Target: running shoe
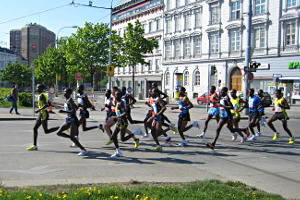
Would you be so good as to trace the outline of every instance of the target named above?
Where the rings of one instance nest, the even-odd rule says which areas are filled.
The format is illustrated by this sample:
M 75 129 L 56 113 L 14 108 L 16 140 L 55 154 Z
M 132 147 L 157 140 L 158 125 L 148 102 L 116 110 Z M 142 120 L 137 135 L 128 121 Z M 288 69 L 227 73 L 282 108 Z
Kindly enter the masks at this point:
M 165 142 L 168 143 L 171 141 L 171 137 L 170 136 L 166 136 L 168 137 L 165 137 Z
M 240 142 L 243 144 L 244 143 L 247 141 L 247 136 L 243 136 Z
M 139 139 L 136 139 L 134 142 L 134 148 L 137 149 L 139 148 Z
M 99 124 L 99 128 L 103 133 L 104 131 L 103 124 Z
M 206 132 L 202 132 L 199 136 L 198 134 L 198 137 L 203 138 L 205 137 Z
M 196 128 L 200 128 L 200 126 L 198 122 L 199 121 L 194 121 L 192 124 L 192 126 Z
M 251 142 L 255 142 L 256 141 L 256 137 L 258 136 L 254 135 L 250 137 L 249 141 Z
M 113 140 L 109 140 L 105 145 L 109 145 L 113 143 Z
M 294 137 L 290 137 L 289 140 L 289 144 L 294 144 L 295 142 L 295 141 Z
M 238 134 L 237 133 L 233 133 L 232 138 L 232 142 L 236 141 Z
M 152 149 L 155 151 L 162 151 L 162 146 L 161 145 L 158 145 Z
M 250 135 L 249 129 L 247 128 L 246 127 L 245 131 L 244 131 L 246 136 L 249 137 Z
M 84 150 L 82 150 L 76 155 L 80 156 L 84 156 L 88 154 L 88 151 Z
M 259 137 L 263 134 L 261 132 L 257 132 L 255 135 L 257 137 Z
M 174 131 L 173 132 L 173 134 L 174 134 L 178 133 L 178 129 L 176 128 L 174 123 L 171 123 L 170 126 L 170 130 Z
M 74 148 L 78 146 L 74 143 L 73 143 L 69 146 L 72 148 Z
M 123 155 L 120 151 L 116 151 L 115 153 L 111 155 L 111 158 L 119 157 L 123 157 Z
M 278 139 L 280 135 L 279 133 L 275 133 L 273 137 L 274 142 L 275 141 L 278 140 Z
M 184 140 L 182 142 L 177 145 L 183 147 L 189 146 L 188 145 L 188 141 Z
M 148 138 L 150 136 L 146 133 L 144 133 L 143 138 Z
M 26 148 L 26 150 L 31 151 L 39 150 L 38 149 L 38 147 L 34 145 L 31 146 Z
M 209 143 L 206 144 L 207 147 L 213 150 L 214 150 L 215 146 L 215 145 L 209 142 Z

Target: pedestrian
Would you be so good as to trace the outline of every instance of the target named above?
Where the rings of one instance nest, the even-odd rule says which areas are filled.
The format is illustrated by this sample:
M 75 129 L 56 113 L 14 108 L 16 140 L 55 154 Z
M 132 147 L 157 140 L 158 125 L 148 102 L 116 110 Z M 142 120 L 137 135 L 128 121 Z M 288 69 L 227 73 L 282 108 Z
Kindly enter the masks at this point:
M 17 104 L 19 95 L 18 84 L 15 84 L 13 89 L 11 91 L 10 97 L 11 97 L 10 99 L 12 103 L 12 106 L 10 110 L 10 114 L 12 114 L 12 111 L 15 109 L 16 114 L 19 115 L 21 114 L 18 111 Z

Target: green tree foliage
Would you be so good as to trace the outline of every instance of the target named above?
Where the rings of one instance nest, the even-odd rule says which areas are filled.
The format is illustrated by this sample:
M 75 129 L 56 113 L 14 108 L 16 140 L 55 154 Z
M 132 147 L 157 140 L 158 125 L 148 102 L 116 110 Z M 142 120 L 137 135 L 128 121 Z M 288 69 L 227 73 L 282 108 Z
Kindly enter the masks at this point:
M 72 65 L 67 65 L 68 71 L 77 72 L 89 73 L 91 78 L 91 85 L 94 86 L 93 79 L 95 72 L 100 71 L 104 71 L 108 62 L 109 44 L 109 28 L 107 24 L 103 23 L 91 24 L 93 23 L 85 23 L 85 26 L 82 28 L 78 28 L 76 33 L 72 36 L 68 38 L 68 42 L 66 48 L 66 56 L 68 63 L 72 63 Z
M 62 47 L 57 48 L 51 47 L 52 48 L 48 48 L 46 52 L 37 59 L 34 61 L 35 69 L 35 75 L 39 83 L 48 84 L 48 80 L 52 81 L 51 82 L 51 83 L 55 83 L 56 77 L 57 74 L 61 76 L 65 75 L 66 71 L 66 66 L 67 64 L 65 55 L 64 50 Z
M 7 81 L 10 83 L 15 83 L 19 85 L 20 86 L 29 86 L 31 82 L 31 78 L 32 74 L 30 66 L 28 65 L 17 62 L 13 63 L 8 63 L 5 69 L 1 70 L 0 71 L 1 75 L 0 76 L 2 81 Z
M 123 62 L 125 66 L 129 66 L 133 67 L 137 65 L 138 64 L 148 64 L 145 60 L 145 54 L 152 53 L 153 49 L 158 47 L 158 43 L 156 39 L 148 39 L 144 37 L 144 30 L 141 25 L 141 23 L 137 20 L 134 25 L 130 23 L 127 26 L 123 40 L 122 51 L 122 62 Z

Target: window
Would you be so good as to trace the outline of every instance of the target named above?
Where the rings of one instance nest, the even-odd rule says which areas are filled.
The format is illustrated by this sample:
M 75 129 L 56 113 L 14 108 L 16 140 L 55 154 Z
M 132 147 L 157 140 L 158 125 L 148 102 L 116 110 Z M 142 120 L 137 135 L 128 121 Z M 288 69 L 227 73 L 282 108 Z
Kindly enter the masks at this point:
M 264 27 L 256 27 L 258 28 L 254 28 L 254 48 L 264 48 L 266 45 L 266 31 Z
M 158 19 L 156 21 L 156 28 L 157 30 L 161 30 L 161 21 L 162 20 Z
M 210 34 L 209 40 L 210 54 L 215 54 L 219 53 L 219 33 L 212 33 L 214 34 Z
M 297 5 L 297 1 L 295 0 L 287 0 L 287 8 L 295 7 Z
M 188 13 L 186 13 L 184 17 L 185 30 L 190 30 L 191 28 L 191 15 Z
M 197 71 L 195 73 L 194 85 L 199 86 L 200 84 L 200 73 L 201 72 Z
M 181 27 L 180 24 L 181 26 L 180 19 L 180 15 L 176 15 L 175 18 L 175 32 L 177 32 L 181 31 Z
M 175 0 L 176 2 L 176 8 L 180 7 L 180 1 L 182 0 Z
M 174 41 L 175 57 L 174 55 L 175 59 L 179 59 L 181 56 L 181 49 L 180 40 L 178 39 Z
M 141 69 L 141 72 L 144 72 L 144 68 L 143 64 L 140 65 Z
M 170 83 L 170 73 L 168 72 L 166 72 L 165 79 L 165 83 L 167 87 Z
M 171 4 L 172 0 L 167 0 L 166 3 L 167 10 L 170 10 L 171 8 Z
M 149 32 L 153 32 L 154 31 L 153 28 L 153 23 L 155 22 L 149 22 Z
M 167 35 L 169 32 L 170 34 L 172 30 L 170 29 L 172 29 L 171 22 L 171 18 L 167 18 L 166 21 L 166 31 Z
M 191 47 L 190 38 L 184 38 L 183 41 L 183 57 L 186 58 L 190 58 L 191 56 Z
M 122 87 L 126 87 L 126 81 L 122 81 Z
M 267 13 L 266 12 L 266 0 L 256 0 L 254 1 L 255 3 L 255 15 L 259 15 Z
M 241 8 L 240 7 L 240 0 L 235 0 L 237 1 L 232 1 L 231 4 L 231 20 L 235 20 L 240 19 Z
M 165 56 L 166 60 L 168 60 L 172 58 L 172 56 L 171 49 L 172 51 L 171 41 L 166 41 L 165 44 Z
M 184 73 L 183 80 L 184 78 L 183 83 L 184 86 L 188 86 L 189 84 L 189 73 L 190 72 L 186 71 Z
M 288 22 L 290 23 L 286 23 L 285 28 L 285 44 L 288 45 L 295 45 L 296 43 L 296 33 L 295 35 L 296 31 L 295 33 L 296 27 L 296 23 L 294 22 Z
M 230 51 L 233 52 L 240 51 L 241 45 L 241 34 L 240 30 L 231 30 L 230 33 Z
M 187 5 L 191 3 L 191 0 L 185 0 L 185 4 Z
M 153 66 L 152 60 L 149 60 L 149 69 L 148 67 L 149 71 L 152 71 L 152 64 Z
M 218 24 L 220 19 L 219 16 L 220 12 L 219 14 L 219 7 L 218 3 L 213 3 L 215 4 L 210 4 L 210 24 Z
M 156 71 L 160 70 L 160 59 L 156 59 L 155 62 L 155 69 Z
M 201 10 L 199 9 L 197 9 L 194 11 L 195 15 L 195 28 L 197 28 L 201 27 Z
M 146 32 L 146 24 L 142 24 L 142 28 L 144 31 L 145 34 Z M 125 29 L 124 31 L 124 36 L 125 34 Z
M 194 41 L 193 41 L 194 43 L 194 57 L 201 57 L 201 37 L 199 36 L 195 36 L 193 37 Z

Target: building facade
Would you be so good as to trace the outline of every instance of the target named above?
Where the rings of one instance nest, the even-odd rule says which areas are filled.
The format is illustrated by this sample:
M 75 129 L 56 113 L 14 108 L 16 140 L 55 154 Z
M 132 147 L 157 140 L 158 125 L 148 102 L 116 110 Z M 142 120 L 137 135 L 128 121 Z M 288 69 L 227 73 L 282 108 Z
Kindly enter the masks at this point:
M 132 87 L 132 78 L 133 72 L 135 76 L 135 95 L 142 99 L 146 98 L 148 89 L 151 87 L 152 83 L 156 83 L 161 87 L 162 79 L 162 47 L 163 43 L 162 39 L 163 33 L 163 0 L 122 0 L 114 9 L 112 18 L 113 20 L 113 30 L 117 31 L 120 36 L 123 36 L 128 23 L 134 24 L 136 20 L 140 21 L 145 31 L 145 37 L 151 39 L 149 38 L 154 38 L 158 40 L 159 46 L 158 48 L 154 50 L 152 54 L 145 55 L 145 59 L 150 65 L 143 65 L 135 66 L 135 71 L 134 73 L 131 67 L 119 68 L 115 69 L 115 74 L 113 80 L 113 84 L 122 87 Z
M 11 30 L 10 31 L 10 48 L 15 54 L 20 55 L 21 55 L 21 30 L 15 29 Z
M 187 90 L 189 97 L 197 97 L 208 91 L 211 84 L 219 87 L 226 86 L 230 89 L 236 89 L 240 91 L 243 89 L 246 46 L 247 42 L 246 37 L 247 15 L 249 0 L 164 0 L 165 6 L 164 10 L 163 57 L 163 88 L 170 96 L 174 96 L 176 83 L 175 77 L 175 73 L 182 73 L 183 79 L 183 85 Z M 280 76 L 282 86 L 286 91 L 286 96 L 290 95 L 299 96 L 299 84 L 297 85 L 300 75 L 300 69 L 296 67 L 290 69 L 287 67 L 293 63 L 297 63 L 300 59 L 299 36 L 300 4 L 300 0 L 253 0 L 252 37 L 252 60 L 262 64 L 258 71 L 254 73 L 254 78 L 251 82 L 251 87 L 264 90 L 272 93 L 273 75 Z
M 37 59 L 39 55 L 41 55 L 45 52 L 48 47 L 54 47 L 55 45 L 55 34 L 44 27 L 35 23 L 31 23 L 26 25 L 19 30 L 12 30 L 10 33 L 10 46 L 11 50 L 15 52 L 20 54 L 24 59 L 28 61 L 28 64 L 31 64 L 33 60 Z

